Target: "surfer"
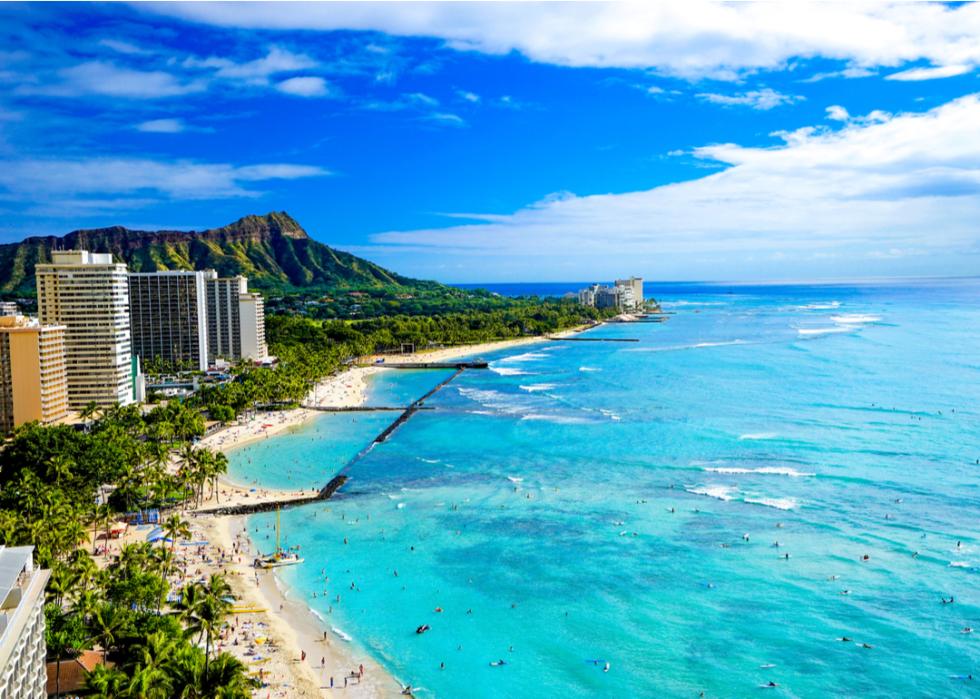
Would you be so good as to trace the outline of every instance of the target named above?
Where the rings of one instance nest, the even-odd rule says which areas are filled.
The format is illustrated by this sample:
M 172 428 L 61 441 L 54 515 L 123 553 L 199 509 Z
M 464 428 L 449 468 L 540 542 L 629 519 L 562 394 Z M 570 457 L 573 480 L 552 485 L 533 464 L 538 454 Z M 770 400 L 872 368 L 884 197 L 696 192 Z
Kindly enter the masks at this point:
M 506 664 L 506 663 L 503 659 L 499 659 L 499 660 L 489 662 L 490 666 L 494 666 L 494 667 L 507 665 Z
M 604 672 L 606 673 L 609 672 L 610 667 L 610 663 L 607 661 L 604 666 L 603 671 Z

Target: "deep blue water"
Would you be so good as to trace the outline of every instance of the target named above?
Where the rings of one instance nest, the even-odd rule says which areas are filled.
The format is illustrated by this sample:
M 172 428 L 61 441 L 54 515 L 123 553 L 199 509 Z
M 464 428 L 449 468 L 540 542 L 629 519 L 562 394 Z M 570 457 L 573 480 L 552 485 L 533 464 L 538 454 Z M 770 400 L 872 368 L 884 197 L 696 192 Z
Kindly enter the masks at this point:
M 289 510 L 281 515 L 289 543 L 301 545 L 308 561 L 281 574 L 329 624 L 345 631 L 400 678 L 425 688 L 419 696 L 718 696 L 973 696 L 978 687 L 960 676 L 980 674 L 980 530 L 980 281 L 956 280 L 857 286 L 673 286 L 658 293 L 669 322 L 604 326 L 584 336 L 637 338 L 637 343 L 552 342 L 490 354 L 491 371 L 467 371 L 428 403 L 438 409 L 420 413 L 354 466 L 341 496 L 325 505 Z M 330 415 L 295 435 L 273 439 L 232 454 L 232 473 L 272 486 L 327 479 L 393 417 Z M 421 394 L 441 376 L 390 371 L 372 386 L 372 402 Z M 269 527 L 272 515 L 258 515 L 251 526 Z M 421 637 L 413 631 L 424 622 L 433 628 Z

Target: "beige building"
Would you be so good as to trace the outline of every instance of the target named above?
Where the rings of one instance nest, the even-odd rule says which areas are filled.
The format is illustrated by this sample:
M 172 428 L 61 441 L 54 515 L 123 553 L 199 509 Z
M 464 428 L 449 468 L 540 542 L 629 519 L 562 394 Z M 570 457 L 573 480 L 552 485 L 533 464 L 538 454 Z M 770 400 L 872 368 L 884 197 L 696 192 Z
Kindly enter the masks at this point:
M 0 434 L 8 434 L 20 425 L 33 421 L 49 424 L 65 418 L 68 413 L 68 404 L 65 341 L 65 326 L 44 326 L 35 320 L 19 316 L 2 316 L 0 320 Z
M 69 407 L 81 410 L 91 402 L 103 407 L 134 402 L 134 381 L 131 357 L 128 280 L 127 265 L 113 262 L 111 254 L 97 254 L 82 250 L 52 252 L 52 263 L 37 264 L 36 271 L 39 317 L 42 324 L 59 324 L 65 327 Z
M 616 280 L 615 286 L 630 290 L 629 295 L 632 306 L 637 309 L 642 308 L 644 302 L 643 279 L 635 276 L 622 280 Z
M 51 572 L 34 567 L 33 546 L 7 547 L 0 546 L 0 696 L 4 699 L 39 699 L 46 696 L 46 657 L 44 603 L 44 589 Z

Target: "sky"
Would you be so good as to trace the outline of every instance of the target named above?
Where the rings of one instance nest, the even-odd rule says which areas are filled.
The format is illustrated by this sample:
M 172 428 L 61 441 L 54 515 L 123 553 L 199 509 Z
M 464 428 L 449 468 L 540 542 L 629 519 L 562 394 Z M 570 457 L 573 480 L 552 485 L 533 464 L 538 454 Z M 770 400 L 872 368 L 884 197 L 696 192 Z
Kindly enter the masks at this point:
M 670 3 L 0 3 L 0 243 L 114 224 L 145 229 L 205 230 L 256 212 L 289 211 L 314 238 L 412 276 L 458 282 L 602 280 L 634 274 L 653 280 L 803 280 L 976 275 L 980 260 L 980 5 L 924 3 L 709 3 L 687 0 Z

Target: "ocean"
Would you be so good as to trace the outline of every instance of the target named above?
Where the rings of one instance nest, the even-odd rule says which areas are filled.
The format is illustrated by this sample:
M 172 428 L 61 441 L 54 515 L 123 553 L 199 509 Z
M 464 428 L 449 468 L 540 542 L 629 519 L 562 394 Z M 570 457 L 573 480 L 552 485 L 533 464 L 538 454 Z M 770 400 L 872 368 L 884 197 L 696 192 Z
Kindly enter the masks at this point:
M 282 511 L 287 544 L 300 546 L 307 562 L 280 572 L 283 582 L 325 620 L 425 697 L 643 697 L 750 696 L 958 697 L 978 692 L 980 647 L 980 279 L 844 285 L 646 285 L 671 315 L 667 322 L 605 325 L 581 337 L 630 338 L 639 342 L 549 342 L 487 354 L 491 369 L 466 371 L 427 403 L 435 409 L 419 413 L 350 468 L 350 482 L 330 502 Z M 327 414 L 293 433 L 244 447 L 230 454 L 232 477 L 273 487 L 321 486 L 368 443 L 393 414 Z M 441 380 L 443 373 L 390 371 L 371 378 L 369 404 L 408 402 Z M 257 546 L 266 548 L 273 515 L 263 513 L 248 522 Z

